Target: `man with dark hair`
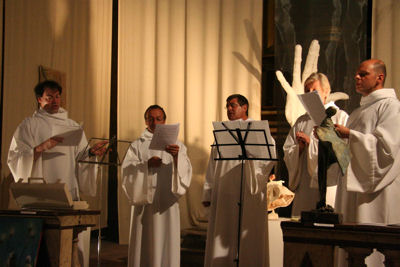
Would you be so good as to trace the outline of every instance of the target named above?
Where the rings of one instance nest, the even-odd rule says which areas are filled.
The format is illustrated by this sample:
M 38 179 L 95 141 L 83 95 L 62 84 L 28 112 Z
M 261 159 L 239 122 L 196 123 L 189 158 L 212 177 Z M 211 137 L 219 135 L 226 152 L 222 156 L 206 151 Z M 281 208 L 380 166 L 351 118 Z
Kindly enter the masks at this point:
M 144 112 L 145 122 L 147 127 L 139 139 L 133 142 L 130 146 L 122 165 L 122 186 L 130 202 L 134 207 L 131 224 L 128 258 L 128 267 L 148 266 L 159 267 L 167 266 L 180 267 L 180 217 L 178 200 L 184 194 L 190 185 L 192 169 L 189 159 L 186 153 L 186 147 L 180 142 L 168 145 L 163 151 L 149 149 L 155 129 L 157 124 L 165 124 L 166 115 L 162 107 L 153 104 Z
M 248 117 L 248 113 L 249 105 L 247 98 L 242 95 L 238 94 L 233 94 L 228 97 L 226 101 L 227 103 L 227 104 L 226 108 L 229 109 L 229 107 L 235 108 L 233 107 L 238 106 L 245 108 L 245 113 L 246 117 Z M 233 118 L 231 119 L 230 114 L 232 114 L 228 112 L 228 116 L 229 120 L 230 120 L 235 120 L 239 118 Z M 248 118 L 241 118 L 245 120 Z
M 158 109 L 163 113 L 163 119 L 164 123 L 167 117 L 165 112 L 163 108 L 160 106 L 156 104 L 154 105 L 152 105 L 147 108 L 144 114 L 144 118 L 145 120 L 147 119 L 147 115 L 151 110 Z
M 270 161 L 263 161 L 247 160 L 244 165 L 243 200 L 242 204 L 240 251 L 238 251 L 238 233 L 240 192 L 241 184 L 241 160 L 216 161 L 217 152 L 214 147 L 211 152 L 206 175 L 206 180 L 203 189 L 203 205 L 210 208 L 210 214 L 208 225 L 205 258 L 205 266 L 236 266 L 236 261 L 239 255 L 240 266 L 263 266 L 266 261 L 267 249 L 265 245 L 267 241 L 266 202 L 266 183 L 274 163 Z M 226 101 L 227 115 L 230 121 L 240 120 L 249 122 L 248 113 L 249 103 L 245 97 L 237 93 L 228 97 Z
M 356 85 L 356 91 L 362 95 L 360 107 L 352 112 L 346 125 L 334 125 L 343 138 L 347 138 L 351 155 L 351 160 L 344 178 L 339 180 L 337 190 L 336 205 L 338 212 L 343 213 L 343 222 L 358 223 L 376 223 L 388 225 L 400 223 L 400 210 L 397 206 L 400 202 L 400 136 L 399 132 L 400 118 L 400 103 L 393 88 L 384 88 L 386 70 L 383 61 L 376 59 L 370 59 L 361 63 L 355 75 Z M 376 257 L 369 257 L 370 261 L 377 258 Z M 378 260 L 381 265 L 383 260 Z M 377 266 L 375 263 L 370 266 Z
M 64 138 L 59 136 L 54 136 L 53 131 L 55 128 L 66 132 L 72 129 L 79 129 L 79 124 L 68 118 L 68 112 L 60 106 L 62 88 L 56 81 L 45 81 L 38 84 L 34 89 L 38 106 L 38 108 L 31 117 L 26 118 L 17 128 L 12 139 L 8 155 L 8 164 L 16 182 L 21 178 L 26 179 L 30 177 L 43 177 L 47 183 L 55 183 L 59 181 L 67 185 L 73 200 L 80 200 L 80 191 L 92 195 L 96 195 L 96 183 L 97 169 L 94 164 L 76 164 L 77 158 L 99 155 L 103 154 L 105 150 L 105 142 L 101 142 L 95 145 L 87 152 L 84 151 L 87 146 L 87 140 L 83 131 L 80 139 L 77 145 L 63 145 Z M 79 236 L 78 246 L 83 250 L 82 235 L 87 234 L 86 238 L 90 236 L 90 232 L 83 232 Z M 84 253 L 86 264 L 88 264 L 88 251 Z

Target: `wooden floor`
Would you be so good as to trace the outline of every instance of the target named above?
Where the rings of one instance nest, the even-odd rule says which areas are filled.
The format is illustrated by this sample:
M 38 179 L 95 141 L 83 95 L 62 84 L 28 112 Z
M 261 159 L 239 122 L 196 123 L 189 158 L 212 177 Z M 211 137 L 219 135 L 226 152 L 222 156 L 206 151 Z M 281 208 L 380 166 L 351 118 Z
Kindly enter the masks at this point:
M 117 243 L 103 240 L 101 241 L 100 258 L 100 264 L 98 264 L 98 252 L 97 239 L 92 239 L 90 249 L 90 267 L 94 267 L 98 266 L 105 267 L 126 267 L 127 265 L 128 245 L 120 245 Z M 202 267 L 204 264 L 204 254 L 206 234 L 205 230 L 193 230 L 188 230 L 182 231 L 181 256 L 181 267 Z
M 126 267 L 127 265 L 128 245 L 120 245 L 117 243 L 101 240 L 100 259 L 100 264 L 98 264 L 98 251 L 97 240 L 92 239 L 90 249 L 90 267 L 100 266 L 105 267 Z

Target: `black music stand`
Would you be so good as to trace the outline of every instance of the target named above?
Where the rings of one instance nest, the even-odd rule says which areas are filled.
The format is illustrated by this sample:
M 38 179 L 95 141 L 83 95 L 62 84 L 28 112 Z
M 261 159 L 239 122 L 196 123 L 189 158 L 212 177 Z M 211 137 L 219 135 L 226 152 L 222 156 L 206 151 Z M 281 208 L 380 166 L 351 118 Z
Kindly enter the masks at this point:
M 109 139 L 101 138 L 91 138 L 86 146 L 85 150 L 77 160 L 78 163 L 94 164 L 98 166 L 99 171 L 100 175 L 99 174 L 100 179 L 99 183 L 100 185 L 100 189 L 98 193 L 99 197 L 99 207 L 100 213 L 102 209 L 103 195 L 102 189 L 103 187 L 103 177 L 105 174 L 102 167 L 114 167 L 116 168 L 121 165 L 126 155 L 128 149 L 132 141 L 121 140 L 117 140 L 116 136 Z M 92 145 L 101 141 L 109 141 L 104 145 L 108 147 L 102 157 L 98 161 L 98 156 L 94 161 L 93 157 L 88 157 L 88 153 L 92 146 Z M 100 266 L 101 235 L 101 226 L 102 228 L 101 213 L 99 219 L 98 239 L 97 248 L 97 266 Z M 122 160 L 120 159 L 118 151 L 123 151 L 123 155 Z
M 237 252 L 236 265 L 239 266 L 240 244 L 241 234 L 242 212 L 244 176 L 244 160 L 277 161 L 275 149 L 270 148 L 275 146 L 275 142 L 270 133 L 268 121 L 264 121 L 237 121 L 213 122 L 214 128 L 213 134 L 215 143 L 212 146 L 216 148 L 219 156 L 213 160 L 241 160 L 241 166 L 240 199 L 238 204 L 239 210 L 237 241 Z

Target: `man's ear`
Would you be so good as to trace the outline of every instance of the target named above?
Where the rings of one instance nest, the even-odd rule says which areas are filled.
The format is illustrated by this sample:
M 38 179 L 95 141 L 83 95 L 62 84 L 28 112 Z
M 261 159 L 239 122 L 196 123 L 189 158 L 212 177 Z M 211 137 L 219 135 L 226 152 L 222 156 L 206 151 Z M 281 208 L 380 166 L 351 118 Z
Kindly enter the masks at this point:
M 248 111 L 248 106 L 249 105 L 245 104 L 241 107 L 246 111 Z M 245 107 L 245 108 L 244 109 L 244 107 Z
M 377 78 L 380 82 L 381 80 L 382 85 L 384 80 L 384 75 L 382 72 L 380 75 L 379 73 Z

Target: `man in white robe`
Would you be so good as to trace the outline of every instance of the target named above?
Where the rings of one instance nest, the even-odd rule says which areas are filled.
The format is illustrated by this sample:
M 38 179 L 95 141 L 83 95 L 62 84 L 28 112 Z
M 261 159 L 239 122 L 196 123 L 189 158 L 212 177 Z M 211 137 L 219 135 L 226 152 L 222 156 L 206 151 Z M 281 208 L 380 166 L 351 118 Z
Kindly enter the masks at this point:
M 394 89 L 384 87 L 386 75 L 386 68 L 383 60 L 371 59 L 361 63 L 355 76 L 357 92 L 362 95 L 360 107 L 353 111 L 348 120 L 346 127 L 342 125 L 334 125 L 343 138 L 348 138 L 351 156 L 351 160 L 344 178 L 339 180 L 337 191 L 336 204 L 337 210 L 343 214 L 343 221 L 353 223 L 369 223 L 400 224 L 400 210 L 398 206 L 400 202 L 400 136 L 399 132 L 400 122 L 400 103 L 396 96 Z M 376 263 L 377 257 L 369 257 L 374 261 L 371 266 L 377 266 L 382 265 L 382 256 L 379 260 L 379 265 Z
M 180 267 L 180 226 L 179 197 L 184 195 L 190 184 L 192 173 L 192 167 L 186 152 L 186 147 L 179 141 L 175 144 L 168 145 L 164 151 L 154 150 L 149 149 L 155 128 L 157 124 L 165 124 L 166 115 L 163 109 L 157 105 L 152 105 L 146 111 L 144 115 L 147 127 L 139 139 L 133 142 L 130 146 L 122 165 L 122 186 L 130 202 L 134 207 L 132 211 L 130 237 L 128 255 L 128 266 L 133 267 Z
M 203 192 L 203 205 L 210 208 L 210 214 L 208 224 L 205 258 L 205 266 L 237 266 L 236 260 L 238 256 L 238 236 L 239 208 L 241 180 L 241 160 L 233 160 L 216 161 L 217 153 L 216 149 L 212 149 L 209 161 Z M 266 184 L 270 173 L 275 163 L 271 161 L 255 161 L 249 160 L 244 163 L 244 179 L 241 230 L 239 261 L 239 266 L 264 266 L 268 264 L 267 237 L 267 227 Z M 244 96 L 236 94 L 228 97 L 226 107 L 229 120 L 249 120 L 248 115 L 249 104 Z
M 318 139 L 314 136 L 313 132 L 315 124 L 307 112 L 297 119 L 290 131 L 283 146 L 284 154 L 284 158 L 289 174 L 289 189 L 293 191 L 295 195 L 292 206 L 292 216 L 300 216 L 302 211 L 308 211 L 316 209 L 316 205 L 320 198 L 318 187 Z M 339 124 L 346 124 L 348 116 L 347 113 L 341 110 L 332 102 L 327 102 L 331 89 L 328 79 L 323 73 L 312 73 L 306 80 L 304 84 L 306 93 L 316 91 L 318 91 L 325 108 L 334 107 L 338 112 L 331 118 L 334 123 Z M 327 173 L 327 182 L 326 203 L 334 208 L 335 201 L 337 180 L 340 174 L 339 165 L 336 163 L 330 166 Z
M 79 195 L 80 191 L 91 195 L 96 195 L 96 184 L 97 168 L 92 164 L 77 164 L 76 159 L 81 156 L 85 157 L 90 155 L 83 155 L 88 143 L 83 130 L 81 136 L 76 145 L 63 145 L 63 137 L 52 135 L 54 128 L 68 131 L 72 128 L 78 129 L 80 127 L 78 123 L 68 118 L 68 114 L 66 110 L 60 107 L 62 88 L 59 84 L 53 81 L 45 81 L 38 84 L 34 89 L 39 108 L 34 113 L 31 117 L 27 117 L 17 128 L 12 139 L 8 155 L 8 165 L 16 182 L 21 178 L 25 180 L 30 177 L 41 177 L 48 183 L 54 183 L 58 181 L 67 185 L 73 200 L 79 200 Z M 78 245 L 83 254 L 85 266 L 88 266 L 89 258 L 89 252 L 90 230 L 79 233 L 79 238 Z M 103 143 L 98 143 L 89 150 L 92 156 L 101 155 L 104 151 Z

